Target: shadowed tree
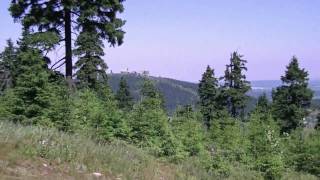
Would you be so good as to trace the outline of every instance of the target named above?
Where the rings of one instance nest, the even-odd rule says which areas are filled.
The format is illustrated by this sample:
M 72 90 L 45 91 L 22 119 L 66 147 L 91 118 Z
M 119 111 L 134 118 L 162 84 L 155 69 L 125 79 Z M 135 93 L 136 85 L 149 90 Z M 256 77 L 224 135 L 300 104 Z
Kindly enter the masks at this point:
M 281 123 L 281 132 L 289 132 L 295 129 L 301 125 L 303 120 L 307 113 L 305 109 L 310 106 L 313 95 L 313 91 L 308 88 L 308 72 L 305 70 L 299 67 L 298 59 L 295 57 L 293 57 L 286 70 L 285 75 L 281 77 L 282 85 L 272 92 L 273 100 L 273 111 L 274 117 L 280 119 Z
M 231 56 L 230 63 L 230 64 L 226 66 L 225 74 L 223 78 L 224 80 L 224 84 L 222 88 L 222 94 L 223 98 L 220 98 L 225 102 L 220 103 L 225 104 L 229 112 L 232 116 L 233 117 L 239 117 L 243 118 L 244 116 L 244 110 L 248 100 L 248 96 L 246 94 L 250 89 L 250 83 L 246 80 L 246 76 L 244 75 L 244 71 L 247 71 L 246 65 L 247 61 L 241 58 L 244 57 L 236 52 L 233 52 Z
M 218 82 L 217 78 L 214 77 L 214 70 L 209 67 L 211 66 L 207 66 L 206 72 L 202 75 L 202 78 L 199 84 L 198 92 L 200 99 L 200 103 L 199 101 L 200 106 L 200 110 L 203 116 L 204 122 L 207 128 L 210 128 L 210 124 L 211 124 L 216 114 L 218 109 L 216 100 L 218 93 Z
M 121 29 L 125 22 L 117 17 L 117 13 L 123 12 L 124 8 L 122 4 L 124 0 L 118 0 L 114 1 L 106 0 L 64 0 L 60 1 L 52 0 L 12 0 L 9 10 L 16 21 L 20 21 L 22 23 L 24 30 L 30 30 L 30 32 L 53 32 L 60 40 L 57 44 L 64 42 L 65 50 L 65 57 L 53 64 L 52 68 L 54 68 L 60 63 L 65 62 L 66 71 L 65 72 L 67 79 L 72 79 L 73 74 L 72 69 L 73 69 L 72 54 L 72 34 L 79 32 L 86 33 L 89 26 L 92 31 L 88 33 L 96 32 L 92 35 L 99 40 L 107 40 L 111 46 L 122 45 L 124 32 Z M 79 50 L 77 55 L 81 55 L 80 60 L 88 53 Z M 86 60 L 96 61 L 92 57 Z M 83 34 L 79 39 L 83 39 Z M 83 44 L 77 44 L 80 46 Z M 98 63 L 92 63 L 96 65 Z M 62 65 L 61 63 L 58 67 Z
M 17 62 L 17 49 L 14 45 L 11 39 L 7 40 L 7 45 L 2 53 L 0 53 L 0 92 L 5 90 L 6 89 L 12 87 L 14 83 L 15 85 L 16 80 L 16 76 L 17 74 L 16 70 Z

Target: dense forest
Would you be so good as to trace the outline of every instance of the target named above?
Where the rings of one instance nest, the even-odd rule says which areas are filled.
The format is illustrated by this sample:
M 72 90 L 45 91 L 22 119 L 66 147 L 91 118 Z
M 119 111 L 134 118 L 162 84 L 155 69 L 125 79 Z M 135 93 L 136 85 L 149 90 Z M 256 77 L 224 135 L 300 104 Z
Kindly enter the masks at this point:
M 310 108 L 314 93 L 308 86 L 309 80 L 307 70 L 300 68 L 298 57 L 292 57 L 280 79 L 282 84 L 272 91 L 272 101 L 265 94 L 259 97 L 249 113 L 246 108 L 250 98 L 248 94 L 252 86 L 246 77 L 247 61 L 239 52 L 232 52 L 223 77 L 217 77 L 213 67 L 207 66 L 199 82 L 196 97 L 191 101 L 197 101 L 196 105 L 184 103 L 173 112 L 167 112 L 163 93 L 152 78 L 142 75 L 139 87 L 133 94 L 130 90 L 131 80 L 124 76 L 118 76 L 118 88 L 111 88 L 108 81 L 107 64 L 103 59 L 105 43 L 112 46 L 122 45 L 125 33 L 122 28 L 126 21 L 117 16 L 124 11 L 123 0 L 102 0 L 92 1 L 82 0 L 74 1 L 12 0 L 9 10 L 15 22 L 22 23 L 23 33 L 16 43 L 9 39 L 6 47 L 0 56 L 0 121 L 19 125 L 53 129 L 68 134 L 88 137 L 97 144 L 111 144 L 118 141 L 142 150 L 146 154 L 167 163 L 189 165 L 183 173 L 188 173 L 196 179 L 228 179 L 236 171 L 243 173 L 242 179 L 276 179 L 301 177 L 320 178 L 320 122 L 313 127 L 306 126 L 305 119 L 311 113 L 317 113 L 318 109 Z M 58 60 L 50 59 L 49 53 L 60 46 L 65 48 L 65 57 Z M 60 66 L 65 66 L 65 72 L 56 71 Z M 41 157 L 46 158 L 48 154 L 42 152 Z M 185 87 L 182 92 L 191 93 Z M 169 99 L 180 95 L 175 95 Z

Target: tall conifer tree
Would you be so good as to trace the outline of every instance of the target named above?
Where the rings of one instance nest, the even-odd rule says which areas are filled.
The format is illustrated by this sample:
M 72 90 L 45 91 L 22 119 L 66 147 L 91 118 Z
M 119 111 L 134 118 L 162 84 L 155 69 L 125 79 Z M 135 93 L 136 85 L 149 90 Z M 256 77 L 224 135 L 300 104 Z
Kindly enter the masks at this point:
M 40 50 L 36 48 L 34 48 L 35 46 L 33 37 L 26 32 L 24 32 L 23 37 L 20 42 L 16 61 L 18 66 L 19 72 L 16 78 L 16 83 L 14 88 L 8 95 L 13 95 L 10 101 L 9 109 L 10 115 L 9 119 L 23 123 L 29 124 L 48 123 L 43 121 L 44 119 L 44 115 L 50 107 L 51 102 L 49 97 L 52 97 L 51 90 L 48 78 L 49 78 L 49 74 L 45 67 L 45 62 Z
M 17 62 L 17 49 L 14 45 L 11 39 L 7 40 L 7 45 L 2 53 L 0 53 L 0 92 L 5 90 L 6 89 L 11 87 L 15 84 L 16 80 L 16 76 L 17 74 L 16 70 Z
M 218 82 L 217 78 L 214 77 L 214 70 L 209 66 L 207 66 L 207 68 L 205 72 L 202 76 L 202 78 L 199 84 L 198 92 L 200 99 L 200 103 L 199 101 L 200 106 L 200 110 L 203 116 L 204 120 L 204 124 L 205 124 L 207 128 L 209 128 L 212 121 L 216 114 L 218 109 L 217 106 L 216 100 L 218 93 Z
M 222 97 L 223 95 L 222 101 L 225 101 L 220 103 L 225 104 L 225 105 L 232 116 L 233 117 L 243 117 L 244 115 L 244 111 L 247 103 L 248 97 L 246 94 L 250 89 L 250 83 L 246 80 L 246 76 L 243 71 L 247 71 L 247 69 L 246 65 L 247 61 L 241 58 L 243 58 L 244 57 L 236 52 L 233 52 L 231 56 L 230 63 L 230 64 L 226 66 L 225 76 L 223 77 L 224 81 L 223 90 Z
M 93 29 L 89 29 L 82 31 L 76 41 L 77 48 L 75 50 L 75 55 L 79 57 L 79 59 L 74 66 L 79 70 L 76 73 L 76 75 L 79 80 L 82 87 L 88 87 L 92 89 L 98 89 L 100 85 L 107 84 L 107 76 L 106 72 L 107 66 L 103 59 L 100 57 L 104 56 L 103 46 L 103 42 L 99 38 L 97 32 Z
M 124 0 L 111 1 L 107 0 L 64 0 L 60 1 L 50 0 L 12 0 L 11 5 L 9 9 L 15 20 L 21 22 L 25 30 L 29 30 L 32 32 L 54 32 L 60 40 L 59 42 L 64 42 L 65 50 L 65 57 L 58 62 L 65 60 L 66 73 L 65 74 L 68 79 L 71 79 L 73 75 L 72 70 L 73 66 L 72 57 L 72 34 L 80 31 L 81 33 L 86 28 L 88 24 L 93 28 L 96 36 L 101 40 L 107 40 L 112 46 L 122 44 L 124 32 L 121 29 L 125 22 L 117 17 L 117 14 L 123 12 L 124 8 L 122 4 Z
M 286 70 L 285 75 L 281 77 L 282 85 L 272 92 L 273 100 L 273 111 L 275 118 L 281 119 L 281 132 L 289 132 L 295 129 L 302 124 L 303 119 L 306 115 L 306 109 L 310 106 L 313 95 L 313 91 L 308 88 L 308 73 L 305 69 L 301 69 L 299 66 L 298 59 L 295 57 L 293 57 Z

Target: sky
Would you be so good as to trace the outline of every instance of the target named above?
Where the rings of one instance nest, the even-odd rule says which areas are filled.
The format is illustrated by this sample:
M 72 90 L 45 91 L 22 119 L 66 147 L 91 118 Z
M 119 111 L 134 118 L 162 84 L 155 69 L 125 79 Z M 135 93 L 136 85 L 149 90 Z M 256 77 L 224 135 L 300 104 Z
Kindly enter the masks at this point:
M 128 0 L 124 3 L 125 12 L 119 16 L 127 21 L 123 28 L 126 32 L 123 46 L 112 48 L 105 48 L 105 60 L 109 67 L 108 71 L 117 72 L 128 70 L 140 72 L 146 70 L 155 76 L 167 77 L 194 82 L 198 82 L 207 65 L 214 68 L 217 76 L 222 76 L 225 69 L 225 65 L 229 63 L 231 52 L 238 51 L 248 62 L 248 71 L 246 75 L 249 80 L 277 80 L 283 75 L 286 67 L 293 55 L 297 56 L 301 66 L 310 72 L 310 79 L 320 79 L 320 58 L 318 54 L 320 50 L 320 0 L 314 0 L 196 0 Z M 8 11 L 9 0 L 0 0 L 0 51 L 4 47 L 6 39 L 11 38 L 15 40 L 21 35 L 21 26 L 13 21 Z M 57 50 L 51 58 L 58 59 L 61 52 Z

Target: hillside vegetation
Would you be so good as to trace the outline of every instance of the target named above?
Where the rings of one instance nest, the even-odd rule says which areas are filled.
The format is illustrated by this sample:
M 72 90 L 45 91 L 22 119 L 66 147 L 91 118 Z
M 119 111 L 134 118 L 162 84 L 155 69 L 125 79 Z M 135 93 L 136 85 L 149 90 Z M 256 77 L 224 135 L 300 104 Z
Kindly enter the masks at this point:
M 262 94 L 254 101 L 249 95 L 252 85 L 246 78 L 247 60 L 238 52 L 233 52 L 226 66 L 223 77 L 217 77 L 214 68 L 208 65 L 197 85 L 170 79 L 127 74 L 116 74 L 108 80 L 107 65 L 102 58 L 104 54 L 104 40 L 111 46 L 122 45 L 125 32 L 121 29 L 125 22 L 117 15 L 124 11 L 123 0 L 117 1 L 101 0 L 92 2 L 87 0 L 61 1 L 27 0 L 23 1 L 11 1 L 9 10 L 14 19 L 23 25 L 23 34 L 17 43 L 8 40 L 4 51 L 0 53 L 0 178 L 11 179 L 145 179 L 193 179 L 263 179 L 267 180 L 290 179 L 315 179 L 320 177 L 320 112 L 312 101 L 316 94 L 310 87 L 308 71 L 300 67 L 298 58 L 293 56 L 288 64 L 279 84 L 272 90 L 271 95 Z M 58 48 L 62 43 L 65 47 L 65 57 L 52 63 L 47 54 Z M 65 64 L 65 73 L 55 71 Z
M 179 179 L 183 180 L 204 179 L 219 179 L 219 177 L 211 175 L 200 169 L 197 169 L 197 165 L 192 160 L 180 165 L 171 164 L 155 158 L 140 150 L 121 141 L 103 144 L 98 144 L 87 138 L 81 135 L 71 135 L 59 132 L 57 130 L 38 127 L 16 125 L 5 121 L 1 121 L 0 126 L 0 179 L 12 180 L 21 179 L 29 180 L 34 179 L 96 179 L 93 173 L 97 172 L 103 174 L 99 179 L 113 179 L 118 180 L 123 179 L 168 180 Z M 230 180 L 237 179 L 262 179 L 258 172 L 244 171 L 244 169 L 234 167 L 231 173 Z M 314 176 L 296 173 L 297 174 L 285 175 L 284 179 L 294 179 L 299 180 L 308 179 L 312 180 L 318 179 Z

